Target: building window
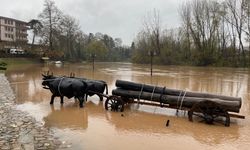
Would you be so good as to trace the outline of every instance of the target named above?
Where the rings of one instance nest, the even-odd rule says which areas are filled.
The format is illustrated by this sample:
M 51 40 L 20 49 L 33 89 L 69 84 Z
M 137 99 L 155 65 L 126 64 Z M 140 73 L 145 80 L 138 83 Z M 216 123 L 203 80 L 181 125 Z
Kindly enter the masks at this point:
M 6 39 L 8 36 L 6 33 L 5 35 Z
M 7 31 L 7 26 L 5 26 L 5 31 Z
M 5 19 L 5 24 L 7 24 L 7 19 Z

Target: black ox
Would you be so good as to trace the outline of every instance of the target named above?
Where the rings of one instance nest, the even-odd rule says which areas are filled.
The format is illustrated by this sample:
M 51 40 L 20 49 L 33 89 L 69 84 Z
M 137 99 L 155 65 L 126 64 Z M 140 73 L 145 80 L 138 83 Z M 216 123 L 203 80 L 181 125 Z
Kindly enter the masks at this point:
M 61 104 L 63 104 L 63 97 L 66 96 L 67 98 L 71 98 L 74 97 L 79 100 L 79 103 L 80 107 L 83 107 L 84 98 L 86 93 L 87 93 L 87 87 L 88 87 L 87 83 L 81 80 L 73 78 L 65 77 L 55 77 L 52 75 L 43 75 L 43 83 L 42 81 L 43 88 L 48 89 L 50 90 L 52 94 L 50 104 L 53 104 L 55 96 L 56 97 L 60 97 L 61 99 Z
M 73 78 L 78 79 L 86 83 L 87 84 L 87 88 L 86 99 L 86 101 L 88 96 L 98 95 L 100 99 L 100 101 L 103 101 L 103 94 L 105 90 L 106 87 L 106 95 L 108 95 L 108 87 L 106 82 L 102 80 L 92 80 L 84 78 L 70 77 Z
M 58 95 L 61 99 L 61 103 L 63 103 L 63 97 L 65 96 L 69 98 L 75 97 L 75 98 L 79 99 L 81 108 L 83 105 L 84 97 L 86 94 L 86 101 L 88 96 L 98 95 L 101 101 L 103 100 L 103 94 L 106 87 L 106 94 L 108 94 L 108 87 L 106 82 L 101 80 L 91 80 L 84 78 L 78 78 L 70 75 L 70 77 L 61 77 L 53 76 L 53 74 L 51 75 L 43 75 L 43 81 L 42 85 L 45 86 L 42 88 L 49 89 L 52 93 L 51 100 L 50 104 L 53 104 L 54 98 Z M 81 91 L 78 90 L 81 89 Z

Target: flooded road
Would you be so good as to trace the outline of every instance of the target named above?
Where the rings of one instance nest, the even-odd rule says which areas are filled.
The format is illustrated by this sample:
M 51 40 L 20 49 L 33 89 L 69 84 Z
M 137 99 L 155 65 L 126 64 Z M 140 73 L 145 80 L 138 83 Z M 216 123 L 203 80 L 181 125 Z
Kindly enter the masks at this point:
M 16 100 L 17 108 L 26 111 L 46 126 L 52 129 L 57 137 L 70 142 L 69 149 L 83 149 L 92 150 L 107 149 L 111 150 L 140 149 L 148 150 L 157 149 L 183 149 L 187 150 L 196 149 L 235 149 L 248 150 L 250 145 L 250 102 L 249 98 L 250 90 L 250 70 L 237 68 L 188 67 L 174 66 L 154 66 L 153 77 L 150 77 L 150 70 L 149 65 L 138 65 L 127 63 L 97 63 L 93 73 L 92 66 L 87 64 L 78 64 L 58 66 L 54 65 L 24 65 L 13 69 L 7 70 L 6 74 L 16 96 Z M 51 95 L 50 91 L 43 89 L 41 85 L 41 74 L 47 71 L 51 71 L 55 75 L 70 75 L 71 71 L 77 76 L 92 79 L 104 80 L 108 83 L 109 93 L 115 88 L 115 81 L 118 79 L 125 80 L 190 91 L 206 92 L 231 96 L 237 96 L 242 97 L 242 106 L 239 113 L 246 116 L 245 120 L 232 118 L 230 127 L 207 125 L 203 123 L 195 122 L 189 122 L 185 112 L 180 111 L 176 117 L 176 110 L 142 105 L 131 105 L 125 108 L 124 113 L 106 111 L 102 102 L 100 102 L 97 96 L 89 97 L 85 107 L 81 109 L 77 103 L 72 99 L 65 98 L 65 103 L 61 107 L 59 98 L 55 99 L 54 106 L 49 105 Z M 170 120 L 170 126 L 166 127 L 167 120 Z

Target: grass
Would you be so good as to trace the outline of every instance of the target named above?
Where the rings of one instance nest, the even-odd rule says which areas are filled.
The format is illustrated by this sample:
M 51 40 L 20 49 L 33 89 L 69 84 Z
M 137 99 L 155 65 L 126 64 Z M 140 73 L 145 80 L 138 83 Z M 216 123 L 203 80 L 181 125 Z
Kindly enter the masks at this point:
M 17 65 L 26 64 L 30 64 L 39 63 L 39 61 L 34 59 L 28 58 L 0 58 L 0 61 L 7 63 L 8 67 L 10 65 Z
M 10 70 L 20 67 L 22 65 L 34 64 L 38 64 L 39 62 L 39 60 L 30 58 L 0 58 L 0 62 L 3 62 L 7 64 L 7 66 L 4 66 L 8 69 L 6 70 Z

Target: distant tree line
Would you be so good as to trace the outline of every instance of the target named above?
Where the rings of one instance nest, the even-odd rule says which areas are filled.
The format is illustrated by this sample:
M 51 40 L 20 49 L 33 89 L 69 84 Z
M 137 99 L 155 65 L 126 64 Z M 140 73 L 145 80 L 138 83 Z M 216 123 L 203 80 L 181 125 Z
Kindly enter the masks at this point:
M 226 0 L 222 1 L 210 0 L 192 0 L 190 1 L 186 1 L 180 8 L 180 17 L 182 21 L 181 27 L 173 29 L 163 29 L 160 24 L 161 20 L 158 12 L 155 10 L 145 18 L 144 27 L 138 34 L 131 46 L 133 51 L 132 60 L 137 63 L 150 63 L 150 57 L 154 57 L 154 62 L 160 64 L 172 65 L 170 64 L 208 66 L 208 65 L 219 66 L 250 67 L 250 0 Z
M 98 33 L 92 34 L 94 33 L 85 34 L 80 28 L 79 22 L 73 17 L 63 13 L 55 4 L 54 0 L 45 0 L 44 7 L 43 11 L 39 14 L 38 19 L 32 19 L 29 23 L 31 28 L 33 32 L 33 39 L 31 45 L 34 45 L 35 38 L 39 37 L 39 44 L 47 48 L 44 55 L 48 56 L 53 59 L 57 59 L 61 58 L 68 60 L 78 61 L 85 60 L 89 60 L 94 56 L 96 60 L 103 61 L 128 61 L 131 57 L 131 47 L 122 46 L 122 40 L 119 38 L 113 38 L 106 34 Z M 34 46 L 30 47 L 34 49 Z

